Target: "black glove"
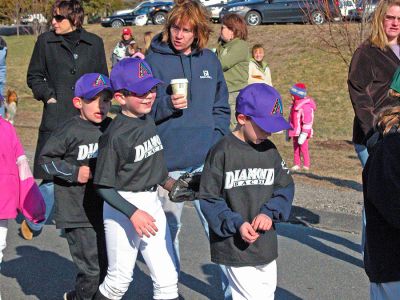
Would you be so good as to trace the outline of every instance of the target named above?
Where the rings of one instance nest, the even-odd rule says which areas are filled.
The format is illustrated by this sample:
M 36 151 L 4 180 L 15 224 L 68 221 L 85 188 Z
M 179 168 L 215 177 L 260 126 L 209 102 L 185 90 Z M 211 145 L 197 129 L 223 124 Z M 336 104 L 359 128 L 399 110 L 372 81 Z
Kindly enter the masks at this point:
M 171 190 L 169 193 L 169 197 L 172 202 L 177 202 L 192 201 L 196 199 L 198 194 L 200 184 L 201 172 L 197 172 L 195 173 L 186 173 L 180 176 L 173 185 Z

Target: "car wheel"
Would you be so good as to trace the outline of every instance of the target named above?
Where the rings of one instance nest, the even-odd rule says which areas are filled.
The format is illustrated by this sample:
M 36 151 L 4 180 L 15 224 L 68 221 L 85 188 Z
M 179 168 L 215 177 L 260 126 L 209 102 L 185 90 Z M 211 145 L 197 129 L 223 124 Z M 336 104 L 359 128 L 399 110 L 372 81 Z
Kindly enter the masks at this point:
M 311 23 L 316 25 L 320 25 L 324 23 L 325 23 L 325 16 L 322 12 L 318 11 L 314 11 L 311 15 Z
M 123 22 L 120 20 L 115 20 L 111 23 L 111 27 L 115 28 L 119 28 L 123 26 Z
M 157 25 L 161 25 L 165 24 L 166 20 L 166 13 L 164 12 L 157 12 L 153 17 L 153 24 Z
M 261 24 L 261 16 L 258 12 L 254 11 L 250 11 L 246 16 L 245 18 L 246 22 L 249 26 L 255 26 Z

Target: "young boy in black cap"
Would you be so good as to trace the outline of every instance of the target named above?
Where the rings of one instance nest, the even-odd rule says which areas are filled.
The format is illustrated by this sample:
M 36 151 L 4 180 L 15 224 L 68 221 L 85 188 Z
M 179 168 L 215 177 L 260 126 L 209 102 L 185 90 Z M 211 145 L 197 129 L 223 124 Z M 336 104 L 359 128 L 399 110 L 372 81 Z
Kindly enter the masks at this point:
M 98 149 L 98 140 L 112 120 L 107 117 L 113 93 L 110 82 L 107 76 L 96 73 L 89 73 L 82 76 L 75 84 L 75 96 L 72 101 L 76 109 L 80 110 L 80 114 L 67 121 L 64 125 L 54 132 L 45 145 L 41 152 L 41 165 L 45 171 L 54 177 L 55 191 L 55 204 L 54 217 L 57 228 L 65 229 L 65 233 L 69 246 L 72 258 L 78 270 L 75 285 L 75 290 L 64 294 L 64 300 L 77 299 L 92 299 L 104 277 L 107 269 L 107 260 L 105 244 L 103 221 L 103 201 L 93 188 L 93 177 Z
M 231 286 L 233 299 L 274 299 L 277 279 L 276 263 L 277 253 L 277 239 L 274 222 L 283 221 L 288 219 L 294 194 L 294 184 L 288 169 L 275 146 L 268 138 L 272 133 L 291 128 L 282 115 L 282 104 L 280 95 L 274 88 L 262 83 L 255 83 L 243 88 L 236 99 L 236 117 L 238 124 L 234 131 L 220 140 L 208 153 L 201 179 L 200 193 L 201 207 L 210 227 L 211 260 L 215 263 L 226 265 L 229 282 Z

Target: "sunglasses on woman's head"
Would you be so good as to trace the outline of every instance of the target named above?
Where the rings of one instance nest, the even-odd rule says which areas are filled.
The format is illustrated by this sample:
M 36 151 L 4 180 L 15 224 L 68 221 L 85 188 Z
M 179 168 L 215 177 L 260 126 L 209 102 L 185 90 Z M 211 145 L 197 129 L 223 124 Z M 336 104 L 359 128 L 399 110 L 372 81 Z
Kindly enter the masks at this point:
M 53 18 L 56 22 L 62 22 L 65 18 L 66 20 L 66 17 L 62 15 L 56 14 L 58 15 L 54 15 Z

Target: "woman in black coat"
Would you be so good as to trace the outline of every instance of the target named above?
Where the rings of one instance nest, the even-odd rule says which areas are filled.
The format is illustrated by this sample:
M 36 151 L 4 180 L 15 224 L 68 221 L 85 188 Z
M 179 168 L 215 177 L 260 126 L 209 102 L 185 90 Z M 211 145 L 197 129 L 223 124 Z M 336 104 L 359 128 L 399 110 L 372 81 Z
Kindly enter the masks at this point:
M 52 10 L 52 31 L 46 32 L 39 36 L 34 48 L 27 74 L 27 84 L 32 90 L 35 99 L 43 102 L 43 112 L 35 155 L 34 170 L 34 178 L 44 179 L 39 187 L 44 197 L 46 204 L 46 220 L 52 209 L 54 201 L 54 189 L 52 178 L 42 170 L 37 161 L 42 148 L 53 131 L 64 122 L 79 112 L 72 105 L 75 83 L 83 74 L 96 72 L 108 75 L 107 63 L 102 39 L 96 35 L 88 32 L 82 28 L 84 12 L 80 2 L 75 0 L 56 0 Z M 33 235 L 32 230 L 36 231 L 41 229 L 44 223 L 38 224 L 29 223 L 24 221 L 21 226 L 21 232 L 24 238 L 31 239 Z

